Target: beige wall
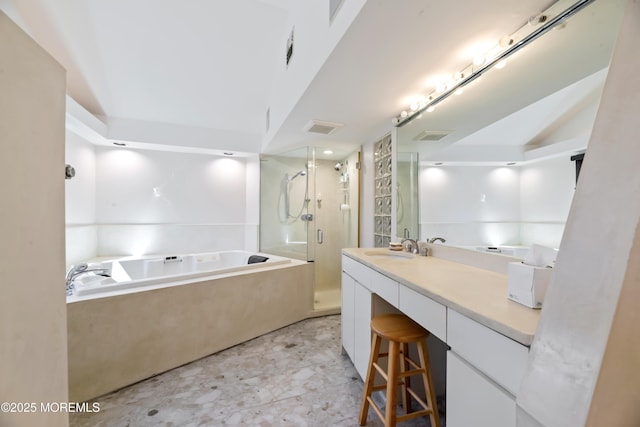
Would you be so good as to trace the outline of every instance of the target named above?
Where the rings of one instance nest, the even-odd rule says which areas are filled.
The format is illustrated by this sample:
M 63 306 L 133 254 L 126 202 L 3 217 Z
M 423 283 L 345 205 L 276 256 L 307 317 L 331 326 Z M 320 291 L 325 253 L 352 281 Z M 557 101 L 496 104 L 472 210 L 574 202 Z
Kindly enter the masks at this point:
M 60 65 L 13 23 L 4 13 L 0 12 L 0 167 L 2 175 L 0 218 L 0 401 L 35 403 L 39 409 L 40 402 L 67 402 L 67 355 L 66 310 L 64 276 L 64 178 L 65 72 Z M 0 412 L 0 426 L 64 426 L 68 424 L 67 413 L 43 413 L 39 411 L 32 414 Z
M 531 350 L 528 370 L 518 396 L 518 426 L 638 426 L 640 422 L 639 395 L 640 326 L 638 320 L 639 257 L 640 193 L 640 145 L 637 140 L 640 133 L 640 81 L 637 76 L 640 65 L 640 1 L 630 0 L 614 53 L 600 106 L 563 237 L 553 279 L 547 292 L 537 332 Z

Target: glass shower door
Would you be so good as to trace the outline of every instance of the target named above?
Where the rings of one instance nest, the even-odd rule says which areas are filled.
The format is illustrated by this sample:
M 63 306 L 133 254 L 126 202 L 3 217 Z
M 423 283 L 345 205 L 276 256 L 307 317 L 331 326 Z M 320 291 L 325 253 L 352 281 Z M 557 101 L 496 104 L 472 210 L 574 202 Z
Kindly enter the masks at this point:
M 359 240 L 359 152 L 355 152 L 340 160 L 317 157 L 313 146 L 277 155 L 261 157 L 260 224 L 260 250 L 267 253 L 314 262 L 314 312 L 318 314 L 330 314 L 340 312 L 341 268 L 341 249 L 347 247 L 358 247 Z
M 315 239 L 310 240 L 315 248 L 315 264 L 314 309 L 316 313 L 332 313 L 340 311 L 341 297 L 341 250 L 346 247 L 357 247 L 359 242 L 359 152 L 354 152 L 338 161 L 334 159 L 315 159 L 315 190 L 313 195 L 315 214 Z
M 261 157 L 260 178 L 261 185 L 260 194 L 260 251 L 296 259 L 313 261 L 313 249 L 308 243 L 313 215 L 309 210 L 310 206 L 310 195 L 313 190 L 309 184 L 313 182 L 311 166 L 313 161 L 309 159 L 309 149 L 303 148 L 279 155 Z

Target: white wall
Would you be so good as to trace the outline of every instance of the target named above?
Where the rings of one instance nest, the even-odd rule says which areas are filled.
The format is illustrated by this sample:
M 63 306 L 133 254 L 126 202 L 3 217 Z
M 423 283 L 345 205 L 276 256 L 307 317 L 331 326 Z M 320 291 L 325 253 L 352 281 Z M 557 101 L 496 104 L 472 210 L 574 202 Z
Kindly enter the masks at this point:
M 375 177 L 374 154 L 374 145 L 375 141 L 371 141 L 362 145 L 360 179 L 361 184 L 360 191 L 360 247 L 374 247 L 375 243 L 374 235 L 375 227 L 374 217 L 375 207 Z
M 521 168 L 520 181 L 520 234 L 520 245 L 529 246 L 534 243 L 554 247 L 559 247 L 565 225 L 575 190 L 575 163 L 570 160 L 569 155 L 529 164 Z
M 65 162 L 74 167 L 76 173 L 75 177 L 65 182 L 65 211 L 66 233 L 66 261 L 68 265 L 77 263 L 97 256 L 97 249 L 96 200 L 96 167 L 95 146 L 76 134 L 67 130 L 65 148 Z
M 96 256 L 138 255 L 154 253 L 196 252 L 235 249 L 257 250 L 258 233 L 259 165 L 257 156 L 237 158 L 204 154 L 179 153 L 92 145 L 69 131 L 67 138 L 67 162 L 76 167 L 76 177 L 67 183 L 67 265 Z
M 275 72 L 270 108 L 271 125 L 263 140 L 263 149 L 268 146 L 276 132 L 290 113 L 326 60 L 366 2 L 366 0 L 356 0 L 344 1 L 332 22 L 329 21 L 329 1 L 321 1 L 302 2 L 291 0 L 288 5 L 289 11 L 286 33 L 282 35 L 282 60 Z M 292 29 L 294 29 L 294 44 L 293 55 L 288 67 L 284 64 L 286 42 Z
M 420 206 L 421 240 L 433 237 L 444 237 L 449 245 L 513 245 L 519 243 L 519 226 L 520 210 L 519 201 L 520 195 L 519 168 L 478 166 L 421 166 L 419 179 L 420 197 Z
M 568 155 L 530 163 L 520 167 L 472 166 L 420 166 L 420 219 L 422 240 L 437 236 L 446 238 L 449 244 L 466 246 L 471 245 L 491 246 L 504 245 L 520 245 L 529 246 L 534 243 L 555 247 L 559 246 L 573 196 L 575 181 L 575 166 Z

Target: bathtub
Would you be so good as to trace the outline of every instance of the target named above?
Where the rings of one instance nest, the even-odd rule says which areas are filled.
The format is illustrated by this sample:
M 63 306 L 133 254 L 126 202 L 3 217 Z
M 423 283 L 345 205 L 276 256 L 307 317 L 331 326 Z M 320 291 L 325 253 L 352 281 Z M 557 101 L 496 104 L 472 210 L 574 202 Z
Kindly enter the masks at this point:
M 117 291 L 136 289 L 145 289 L 164 285 L 171 286 L 179 282 L 191 281 L 206 277 L 250 270 L 290 263 L 292 259 L 266 254 L 235 250 L 207 253 L 172 255 L 162 255 L 138 257 L 125 257 L 105 260 L 89 264 L 90 269 L 99 268 L 108 270 L 109 277 L 92 273 L 85 273 L 75 278 L 72 288 L 73 295 L 80 297 L 88 295 L 105 294 Z
M 209 355 L 309 317 L 313 309 L 314 263 L 259 253 L 236 251 L 226 251 L 213 253 L 96 259 L 98 266 L 110 269 L 112 277 L 102 277 L 89 273 L 76 277 L 76 295 L 67 296 L 67 319 L 69 398 L 79 402 L 91 399 Z M 269 258 L 263 263 L 247 264 L 251 254 Z

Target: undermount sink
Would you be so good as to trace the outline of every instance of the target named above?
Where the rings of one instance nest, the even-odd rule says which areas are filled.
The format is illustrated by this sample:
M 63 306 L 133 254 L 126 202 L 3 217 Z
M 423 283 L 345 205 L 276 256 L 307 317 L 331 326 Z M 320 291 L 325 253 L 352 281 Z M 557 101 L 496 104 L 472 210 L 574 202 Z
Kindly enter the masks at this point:
M 364 252 L 364 255 L 368 256 L 379 257 L 391 258 L 404 259 L 413 259 L 414 255 L 410 253 L 401 251 L 393 251 L 386 249 L 378 249 L 374 250 L 369 250 Z

